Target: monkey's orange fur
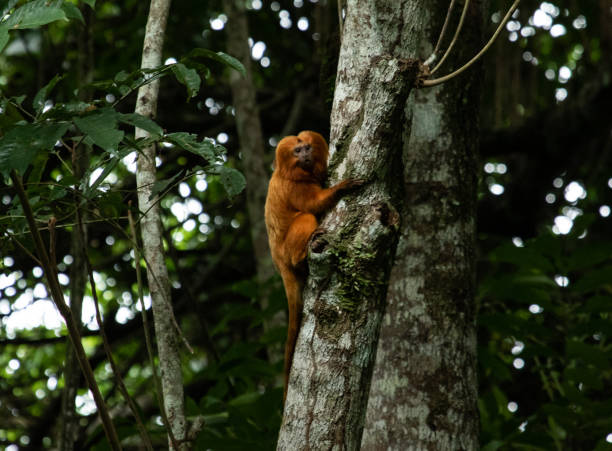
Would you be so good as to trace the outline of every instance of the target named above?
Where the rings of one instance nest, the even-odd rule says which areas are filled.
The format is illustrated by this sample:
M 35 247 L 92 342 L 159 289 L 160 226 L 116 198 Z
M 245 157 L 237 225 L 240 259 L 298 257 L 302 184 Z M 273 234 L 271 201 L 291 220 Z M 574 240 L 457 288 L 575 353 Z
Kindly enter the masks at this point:
M 282 277 L 288 302 L 289 317 L 288 322 L 288 333 L 285 349 L 284 379 L 285 377 L 284 398 L 286 398 L 289 376 L 296 342 L 299 330 L 303 305 L 302 292 L 307 273 L 305 262 L 308 242 L 318 225 L 317 217 L 331 208 L 346 191 L 363 183 L 359 180 L 345 180 L 330 188 L 322 188 L 327 172 L 328 147 L 324 138 L 318 133 L 310 131 L 303 131 L 296 136 L 287 136 L 280 141 L 276 149 L 275 168 L 269 184 L 265 208 L 265 218 L 272 258 Z

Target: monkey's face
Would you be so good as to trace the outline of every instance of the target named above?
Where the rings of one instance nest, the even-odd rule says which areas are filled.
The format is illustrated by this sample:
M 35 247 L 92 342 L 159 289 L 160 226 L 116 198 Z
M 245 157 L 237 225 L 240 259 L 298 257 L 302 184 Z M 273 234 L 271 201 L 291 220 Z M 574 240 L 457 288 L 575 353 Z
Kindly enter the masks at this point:
M 279 172 L 292 179 L 306 177 L 314 177 L 320 182 L 324 181 L 326 174 L 328 151 L 328 147 L 324 138 L 319 133 L 308 131 L 304 131 L 296 136 L 288 136 L 282 139 L 279 143 L 276 150 L 276 158 L 275 165 Z

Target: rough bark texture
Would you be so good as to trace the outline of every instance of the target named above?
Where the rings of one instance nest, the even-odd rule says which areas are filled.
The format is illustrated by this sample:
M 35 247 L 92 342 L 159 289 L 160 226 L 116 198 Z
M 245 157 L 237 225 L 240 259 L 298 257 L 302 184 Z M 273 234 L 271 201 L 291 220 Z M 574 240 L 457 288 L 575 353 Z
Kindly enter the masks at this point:
M 156 180 L 155 146 L 143 149 L 138 158 L 137 182 L 139 210 L 146 213 L 140 222 L 144 256 L 147 262 L 147 278 L 151 298 L 160 365 L 162 388 L 166 413 L 174 435 L 179 441 L 185 437 L 186 426 L 185 422 L 182 377 L 179 350 L 179 340 L 173 324 L 173 314 L 170 293 L 170 287 L 162 243 L 162 225 L 157 197 L 150 199 L 153 185 Z M 160 66 L 162 62 L 162 53 L 165 29 L 170 6 L 170 0 L 152 0 L 145 32 L 141 68 L 152 68 Z M 140 88 L 137 97 L 136 112 L 145 116 L 154 118 L 156 114 L 159 89 L 159 82 L 155 81 Z M 148 136 L 144 130 L 136 129 L 136 138 Z
M 257 106 L 251 66 L 251 54 L 248 42 L 249 33 L 244 0 L 225 0 L 224 6 L 229 22 L 226 28 L 228 40 L 227 45 L 228 53 L 242 62 L 246 71 L 246 78 L 236 71 L 231 71 L 230 80 L 238 135 L 242 157 L 244 174 L 247 181 L 247 206 L 257 274 L 260 287 L 274 275 L 275 271 L 272 263 L 264 219 L 264 207 L 266 198 L 268 175 L 264 165 L 265 158 L 263 134 Z M 280 313 L 264 324 L 264 328 L 268 330 L 272 327 L 281 327 L 285 323 L 284 314 Z M 278 361 L 282 356 L 280 344 L 277 349 L 272 349 L 270 355 L 271 361 Z M 268 306 L 268 295 L 260 290 L 261 307 L 265 310 Z
M 476 367 L 475 292 L 475 249 L 476 155 L 478 131 L 479 68 L 474 68 L 469 73 L 436 88 L 415 90 L 409 101 L 413 114 L 410 138 L 403 152 L 404 201 L 401 208 L 402 230 L 390 279 L 386 313 L 382 323 L 362 445 L 363 450 L 478 450 L 478 424 Z M 481 34 L 482 2 L 473 2 L 459 45 L 453 58 L 456 67 L 477 51 Z M 427 40 L 420 56 L 424 59 L 432 51 L 448 5 L 445 1 L 428 2 L 421 12 L 429 25 Z M 450 61 L 441 72 L 445 73 L 453 69 Z
M 295 354 L 278 446 L 279 450 L 318 449 L 359 449 L 379 327 L 384 307 L 390 267 L 397 243 L 399 224 L 398 210 L 401 199 L 401 150 L 406 128 L 405 105 L 416 75 L 415 57 L 423 23 L 420 12 L 425 0 L 348 0 L 332 114 L 330 143 L 332 183 L 349 178 L 365 178 L 368 183 L 354 195 L 344 198 L 322 224 L 322 231 L 311 245 L 309 256 L 310 273 L 304 293 L 304 318 Z

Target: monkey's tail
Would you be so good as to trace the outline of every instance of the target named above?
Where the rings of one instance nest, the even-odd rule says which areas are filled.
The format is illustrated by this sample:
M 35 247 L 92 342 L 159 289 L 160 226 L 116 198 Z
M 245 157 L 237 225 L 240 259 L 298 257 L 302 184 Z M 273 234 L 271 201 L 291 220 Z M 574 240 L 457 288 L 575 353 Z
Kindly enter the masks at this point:
M 290 373 L 297 339 L 299 332 L 302 314 L 303 304 L 302 294 L 303 286 L 303 280 L 296 274 L 292 271 L 287 270 L 282 274 L 288 302 L 288 310 L 289 314 L 288 321 L 288 331 L 285 349 L 284 382 L 284 393 L 283 402 L 286 399 Z

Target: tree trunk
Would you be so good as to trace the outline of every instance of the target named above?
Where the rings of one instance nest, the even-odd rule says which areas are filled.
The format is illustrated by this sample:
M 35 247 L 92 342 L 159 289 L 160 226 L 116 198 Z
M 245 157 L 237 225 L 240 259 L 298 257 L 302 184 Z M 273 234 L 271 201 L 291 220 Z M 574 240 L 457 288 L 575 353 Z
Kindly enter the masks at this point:
M 227 45 L 228 53 L 238 59 L 245 66 L 246 78 L 236 71 L 230 71 L 230 80 L 238 135 L 246 181 L 247 206 L 259 288 L 259 296 L 263 310 L 268 309 L 268 297 L 263 288 L 275 272 L 272 262 L 264 220 L 264 208 L 267 190 L 268 173 L 265 168 L 264 140 L 257 106 L 251 66 L 251 52 L 248 44 L 249 32 L 244 0 L 225 0 L 224 7 L 228 17 L 227 36 Z M 263 324 L 265 331 L 275 327 L 281 327 L 286 323 L 282 312 Z M 280 344 L 276 349 L 269 350 L 270 359 L 274 362 L 283 356 Z
M 304 318 L 294 357 L 278 450 L 313 449 L 359 449 L 380 322 L 384 309 L 389 273 L 398 238 L 402 169 L 401 148 L 408 135 L 405 105 L 415 79 L 418 66 L 414 60 L 424 22 L 421 12 L 426 2 L 422 0 L 349 0 L 347 4 L 331 120 L 331 184 L 346 178 L 359 178 L 368 181 L 364 187 L 341 202 L 324 220 L 309 252 L 309 276 L 304 293 Z
M 404 149 L 404 198 L 401 211 L 401 234 L 390 279 L 386 310 L 381 329 L 362 445 L 363 450 L 478 450 L 478 425 L 476 365 L 475 294 L 475 214 L 477 181 L 476 152 L 478 141 L 478 110 L 481 75 L 477 67 L 467 73 L 435 88 L 414 91 L 409 103 L 413 111 L 412 128 L 408 144 Z M 459 43 L 443 73 L 457 67 L 478 51 L 481 40 L 483 10 L 480 2 L 472 3 Z M 427 44 L 420 56 L 426 58 L 433 48 L 446 13 L 447 2 L 428 2 L 422 11 L 429 25 Z
M 164 407 L 174 437 L 179 441 L 185 438 L 186 425 L 185 421 L 182 378 L 178 335 L 173 323 L 173 314 L 170 296 L 170 287 L 162 243 L 162 226 L 157 195 L 151 199 L 152 186 L 156 180 L 155 145 L 142 150 L 138 158 L 137 185 L 139 210 L 146 214 L 141 218 L 140 225 L 144 255 L 147 262 L 147 279 L 152 302 L 152 306 L 159 357 Z M 152 0 L 146 27 L 141 68 L 154 68 L 162 65 L 162 51 L 166 24 L 170 6 L 170 0 Z M 156 114 L 160 81 L 156 80 L 138 89 L 136 113 L 153 118 Z M 149 136 L 146 131 L 136 128 L 135 134 L 136 138 Z

